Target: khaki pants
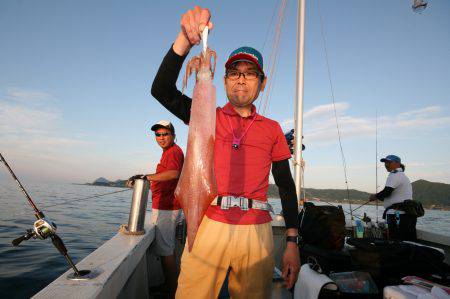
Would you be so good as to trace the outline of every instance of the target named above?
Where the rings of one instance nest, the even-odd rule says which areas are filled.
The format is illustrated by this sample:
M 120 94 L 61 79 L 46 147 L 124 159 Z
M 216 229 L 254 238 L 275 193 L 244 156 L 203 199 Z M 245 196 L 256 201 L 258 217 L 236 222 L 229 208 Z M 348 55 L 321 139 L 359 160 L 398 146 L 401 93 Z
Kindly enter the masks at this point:
M 218 222 L 204 216 L 200 226 L 191 252 L 188 251 L 187 242 L 184 250 L 181 262 L 181 270 L 176 294 L 176 298 L 198 299 L 207 298 L 217 298 L 228 270 L 230 268 L 229 284 L 228 288 L 231 298 L 270 298 L 272 278 L 274 266 L 273 251 L 273 237 L 270 223 L 251 225 L 235 225 Z

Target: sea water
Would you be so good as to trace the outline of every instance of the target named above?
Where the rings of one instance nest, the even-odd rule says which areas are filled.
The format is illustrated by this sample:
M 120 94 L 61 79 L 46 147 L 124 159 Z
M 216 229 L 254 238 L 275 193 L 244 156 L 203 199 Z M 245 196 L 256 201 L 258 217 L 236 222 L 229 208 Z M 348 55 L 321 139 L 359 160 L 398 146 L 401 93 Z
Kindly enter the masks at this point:
M 68 184 L 36 184 L 24 182 L 27 190 L 39 208 L 43 210 L 47 218 L 52 220 L 58 225 L 57 232 L 64 242 L 75 263 L 78 262 L 116 234 L 121 223 L 127 223 L 132 193 L 130 189 Z M 9 179 L 0 181 L 0 298 L 28 298 L 36 293 L 68 269 L 65 259 L 57 251 L 53 246 L 50 240 L 38 240 L 32 239 L 25 241 L 18 247 L 12 247 L 11 241 L 25 233 L 26 229 L 31 228 L 35 219 L 34 215 L 25 198 L 13 181 Z M 438 232 L 450 236 L 450 228 L 447 221 L 450 216 L 450 211 L 427 210 L 425 216 L 418 220 L 418 228 Z M 361 216 L 365 212 L 375 221 L 377 212 L 376 206 L 367 206 L 356 211 L 355 215 Z M 281 211 L 280 199 L 270 199 L 276 213 Z M 122 190 L 125 192 L 83 200 L 79 200 L 88 197 L 114 192 Z M 383 208 L 378 207 L 378 213 L 380 220 Z M 344 210 L 348 213 L 349 209 L 348 205 L 344 204 Z M 359 205 L 353 205 L 354 209 Z M 150 203 L 148 209 L 152 208 Z

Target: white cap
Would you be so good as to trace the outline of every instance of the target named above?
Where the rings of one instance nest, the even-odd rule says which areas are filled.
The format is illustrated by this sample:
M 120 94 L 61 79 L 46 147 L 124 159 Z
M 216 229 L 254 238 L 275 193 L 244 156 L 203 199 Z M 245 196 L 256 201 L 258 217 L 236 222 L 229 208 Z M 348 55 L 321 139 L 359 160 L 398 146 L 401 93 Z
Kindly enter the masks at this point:
M 175 131 L 174 127 L 171 123 L 170 121 L 166 120 L 161 120 L 155 124 L 151 127 L 151 130 L 154 131 L 158 130 L 160 128 L 165 128 L 169 130 L 173 133 L 175 133 Z

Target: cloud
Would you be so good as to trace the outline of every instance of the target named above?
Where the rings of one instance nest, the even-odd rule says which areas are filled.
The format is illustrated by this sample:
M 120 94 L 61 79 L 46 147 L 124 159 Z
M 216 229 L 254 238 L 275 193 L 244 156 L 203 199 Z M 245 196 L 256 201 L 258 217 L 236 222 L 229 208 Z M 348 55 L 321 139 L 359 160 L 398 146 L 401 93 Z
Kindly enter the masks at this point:
M 6 90 L 6 92 L 4 98 L 19 102 L 27 103 L 34 102 L 39 102 L 53 100 L 53 96 L 50 94 L 45 92 L 28 90 L 16 88 L 10 88 Z
M 31 91 L 23 89 L 15 88 L 0 94 L 0 147 L 3 153 L 8 154 L 8 157 L 14 157 L 14 161 L 20 161 L 19 164 L 27 167 L 26 172 L 41 175 L 44 173 L 36 171 L 51 163 L 55 163 L 55 169 L 59 168 L 59 173 L 70 172 L 69 168 L 77 165 L 77 159 L 72 153 L 78 150 L 84 150 L 91 144 L 83 139 L 72 137 L 66 132 L 61 129 L 63 122 L 63 113 L 54 106 L 55 98 L 50 94 L 37 91 Z
M 318 118 L 327 117 L 333 116 L 333 104 L 328 104 L 326 105 L 321 105 L 314 107 L 306 112 L 304 114 L 304 118 L 305 120 Z M 338 115 L 346 111 L 349 107 L 348 103 L 343 102 L 339 102 L 335 104 L 336 111 Z
M 378 129 L 388 133 L 391 132 L 401 133 L 403 137 L 409 133 L 416 132 L 419 128 L 422 130 L 429 130 L 450 125 L 450 116 L 442 115 L 442 108 L 438 106 L 429 106 L 416 110 L 406 111 L 397 115 L 378 115 Z M 337 128 L 332 104 L 315 106 L 304 113 L 304 136 L 308 143 L 327 144 L 337 141 Z M 375 134 L 375 118 L 367 118 L 348 115 L 349 104 L 345 102 L 338 102 L 336 105 L 336 111 L 338 118 L 338 123 L 341 135 L 345 139 L 365 138 Z M 285 131 L 294 126 L 294 119 L 286 119 L 280 123 Z
M 88 182 L 102 176 L 113 179 L 124 178 L 128 175 L 147 172 L 155 167 L 160 157 L 155 151 L 138 149 L 132 150 L 128 153 L 117 153 L 111 144 L 115 143 L 106 136 L 94 136 L 89 132 L 80 132 L 72 123 L 68 125 L 64 123 L 65 114 L 62 110 L 58 109 L 59 99 L 49 93 L 23 89 L 16 88 L 12 89 L 0 90 L 0 150 L 19 176 L 39 181 L 66 182 Z
M 6 103 L 0 99 L 0 135 L 11 134 L 30 134 L 48 131 L 53 128 L 55 123 L 61 118 L 61 113 L 53 108 L 49 107 L 44 108 L 28 107 L 23 104 L 13 103 L 12 104 Z
M 421 108 L 421 109 L 404 112 L 399 114 L 400 119 L 401 118 L 414 117 L 427 117 L 427 116 L 441 112 L 443 110 L 438 106 L 428 106 L 430 107 Z

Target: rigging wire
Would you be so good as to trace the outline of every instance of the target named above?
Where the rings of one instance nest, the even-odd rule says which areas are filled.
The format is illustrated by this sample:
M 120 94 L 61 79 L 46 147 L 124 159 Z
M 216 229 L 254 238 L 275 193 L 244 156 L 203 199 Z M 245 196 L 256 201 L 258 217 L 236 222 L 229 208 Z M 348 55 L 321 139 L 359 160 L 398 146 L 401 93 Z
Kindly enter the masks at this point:
M 258 112 L 262 115 L 266 115 L 272 87 L 275 77 L 275 72 L 278 59 L 279 55 L 279 48 L 281 33 L 282 26 L 284 22 L 287 0 L 282 0 L 278 12 L 278 18 L 276 27 L 273 39 L 273 44 L 270 52 L 269 59 L 267 65 L 266 77 L 268 82 L 266 82 L 265 97 L 259 103 L 258 108 Z
M 347 193 L 347 198 L 349 203 L 351 220 L 353 220 L 352 203 L 350 197 L 349 187 L 348 184 L 347 165 L 343 149 L 341 137 L 341 133 L 337 115 L 336 109 L 334 89 L 331 76 L 330 64 L 329 63 L 328 54 L 324 30 L 323 20 L 320 7 L 320 1 L 317 1 L 318 11 L 320 23 L 321 33 L 326 63 L 329 82 L 333 109 L 336 126 L 338 137 L 339 145 L 342 161 L 344 172 L 345 182 Z
M 275 6 L 274 4 L 272 16 L 270 22 L 266 31 L 266 34 L 264 42 L 261 48 L 263 52 L 265 49 L 265 47 L 267 43 L 272 27 L 272 26 L 276 12 L 277 12 L 277 7 L 279 3 L 278 1 L 275 1 Z

